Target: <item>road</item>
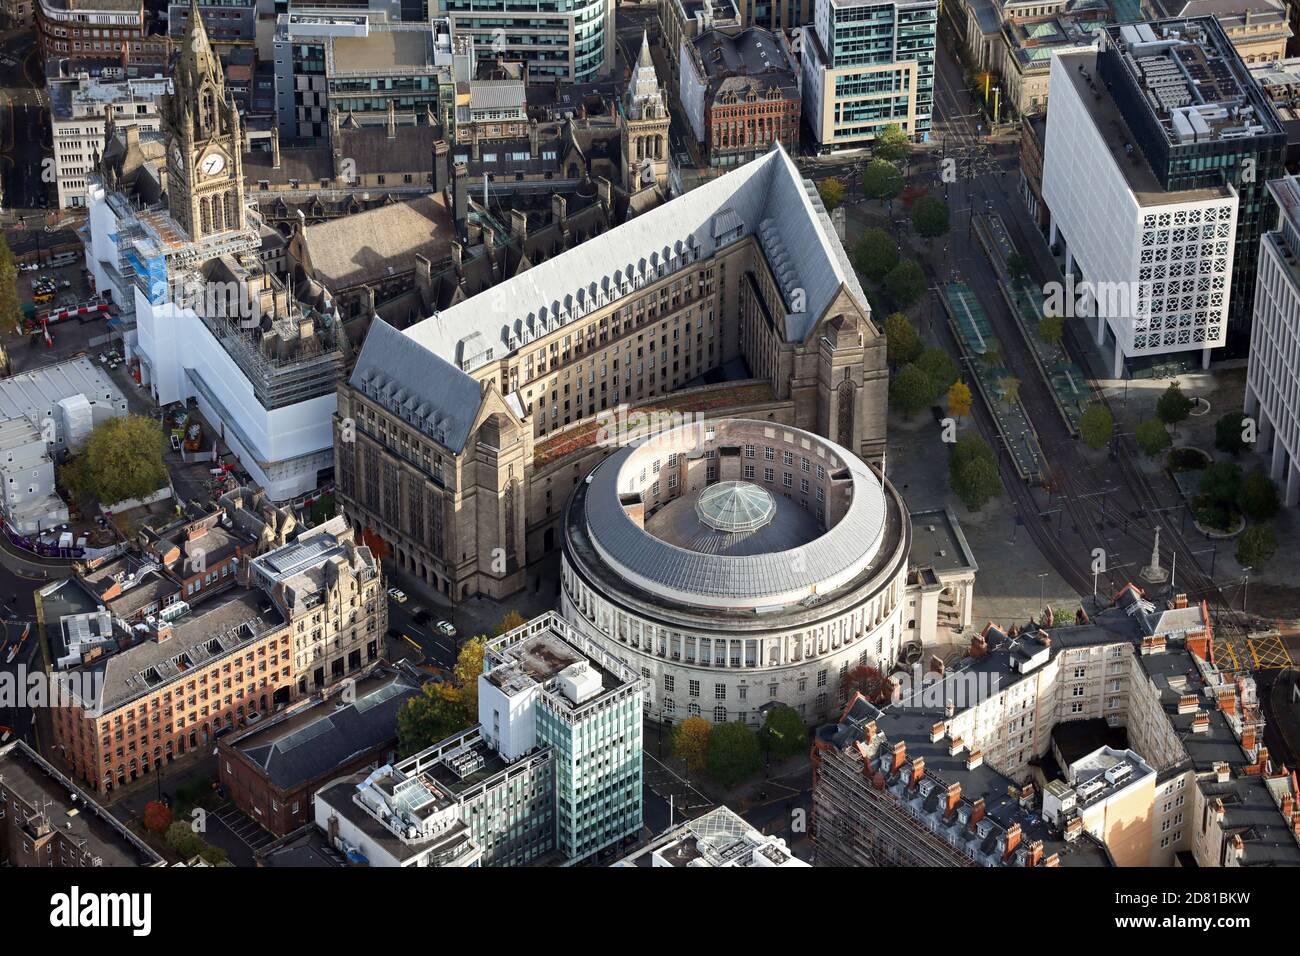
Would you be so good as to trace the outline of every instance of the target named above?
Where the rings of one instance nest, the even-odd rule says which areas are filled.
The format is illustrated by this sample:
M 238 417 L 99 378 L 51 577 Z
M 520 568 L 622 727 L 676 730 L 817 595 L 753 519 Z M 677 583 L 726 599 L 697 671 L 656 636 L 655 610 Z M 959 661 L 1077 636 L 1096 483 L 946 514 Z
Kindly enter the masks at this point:
M 43 71 L 36 46 L 35 25 L 13 30 L 6 19 L 6 27 L 0 33 L 0 184 L 3 190 L 3 210 L 14 217 L 35 216 L 35 222 L 43 224 L 45 212 L 41 204 L 54 202 L 42 178 L 43 161 L 49 153 L 46 145 L 50 143 L 49 98 L 44 89 Z
M 940 149 L 959 157 L 962 177 L 948 189 L 954 214 L 952 235 L 940 261 L 971 287 L 985 311 L 1002 348 L 1003 359 L 1021 383 L 1020 398 L 1036 427 L 1052 479 L 1050 489 L 1030 489 L 1016 475 L 1004 448 L 999 458 L 1002 478 L 1032 539 L 1055 568 L 1082 596 L 1091 594 L 1095 585 L 1103 603 L 1148 563 L 1155 529 L 1159 525 L 1165 566 L 1176 549 L 1179 587 L 1192 601 L 1207 600 L 1228 628 L 1244 624 L 1199 562 L 1209 559 L 1180 535 L 1183 500 L 1166 476 L 1148 477 L 1137 462 L 1130 437 L 1116 440 L 1112 458 L 1087 451 L 1068 430 L 999 289 L 991 265 L 970 230 L 971 215 L 990 211 L 1000 216 L 1021 252 L 1030 257 L 1030 278 L 1041 283 L 1060 281 L 1059 271 L 1015 190 L 1013 140 L 982 145 L 979 108 L 962 86 L 962 73 L 947 43 L 940 42 L 937 62 L 935 137 Z M 1065 346 L 1074 360 L 1087 369 L 1093 357 L 1084 323 L 1067 321 Z M 989 411 L 977 402 L 975 420 L 981 432 L 996 448 L 1000 444 Z M 956 355 L 956 344 L 945 322 L 936 322 L 933 328 L 942 345 Z M 1104 569 L 1093 577 L 1094 556 L 1105 554 Z M 951 38 L 951 29 L 945 21 L 940 30 Z

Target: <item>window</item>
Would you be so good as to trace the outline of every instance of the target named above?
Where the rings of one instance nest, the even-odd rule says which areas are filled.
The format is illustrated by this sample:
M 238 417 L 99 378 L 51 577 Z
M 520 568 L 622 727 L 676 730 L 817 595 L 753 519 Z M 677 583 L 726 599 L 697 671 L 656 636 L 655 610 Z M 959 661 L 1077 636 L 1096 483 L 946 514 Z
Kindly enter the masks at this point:
M 675 676 L 667 673 L 664 677 L 664 689 L 666 693 L 672 693 L 675 689 Z
M 715 683 L 715 700 L 726 700 L 727 696 L 726 691 L 726 685 L 722 683 Z
M 700 682 L 697 680 L 689 680 L 689 696 L 698 698 L 700 694 Z

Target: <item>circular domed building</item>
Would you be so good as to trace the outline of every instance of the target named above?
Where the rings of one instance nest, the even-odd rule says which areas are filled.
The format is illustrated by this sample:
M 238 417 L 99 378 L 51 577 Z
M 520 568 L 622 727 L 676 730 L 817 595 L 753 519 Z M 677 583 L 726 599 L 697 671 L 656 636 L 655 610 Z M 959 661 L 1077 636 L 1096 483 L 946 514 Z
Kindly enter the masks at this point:
M 681 426 L 611 454 L 578 485 L 564 519 L 561 612 L 588 637 L 641 672 L 647 681 L 648 716 L 670 722 L 698 715 L 715 722 L 738 721 L 759 725 L 772 705 L 792 705 L 810 724 L 838 711 L 841 679 L 863 664 L 887 673 L 901 656 L 911 528 L 908 513 L 898 493 L 858 457 L 837 444 L 806 431 L 769 422 L 729 419 Z

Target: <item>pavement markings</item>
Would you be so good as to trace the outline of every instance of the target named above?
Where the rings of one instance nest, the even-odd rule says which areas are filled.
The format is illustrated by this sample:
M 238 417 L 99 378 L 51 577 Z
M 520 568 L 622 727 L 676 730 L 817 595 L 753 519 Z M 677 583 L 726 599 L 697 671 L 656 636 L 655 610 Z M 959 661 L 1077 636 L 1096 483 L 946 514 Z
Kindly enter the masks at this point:
M 231 802 L 227 801 L 211 812 L 232 834 L 254 852 L 274 842 L 275 837 L 245 814 Z

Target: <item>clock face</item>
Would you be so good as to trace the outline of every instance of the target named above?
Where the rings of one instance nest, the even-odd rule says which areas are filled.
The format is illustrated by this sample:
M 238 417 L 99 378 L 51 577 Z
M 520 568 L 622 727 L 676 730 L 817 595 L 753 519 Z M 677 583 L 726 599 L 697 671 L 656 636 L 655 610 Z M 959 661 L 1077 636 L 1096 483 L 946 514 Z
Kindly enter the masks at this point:
M 201 162 L 201 170 L 204 176 L 214 176 L 220 173 L 224 170 L 226 162 L 222 155 L 214 153 L 207 156 Z

